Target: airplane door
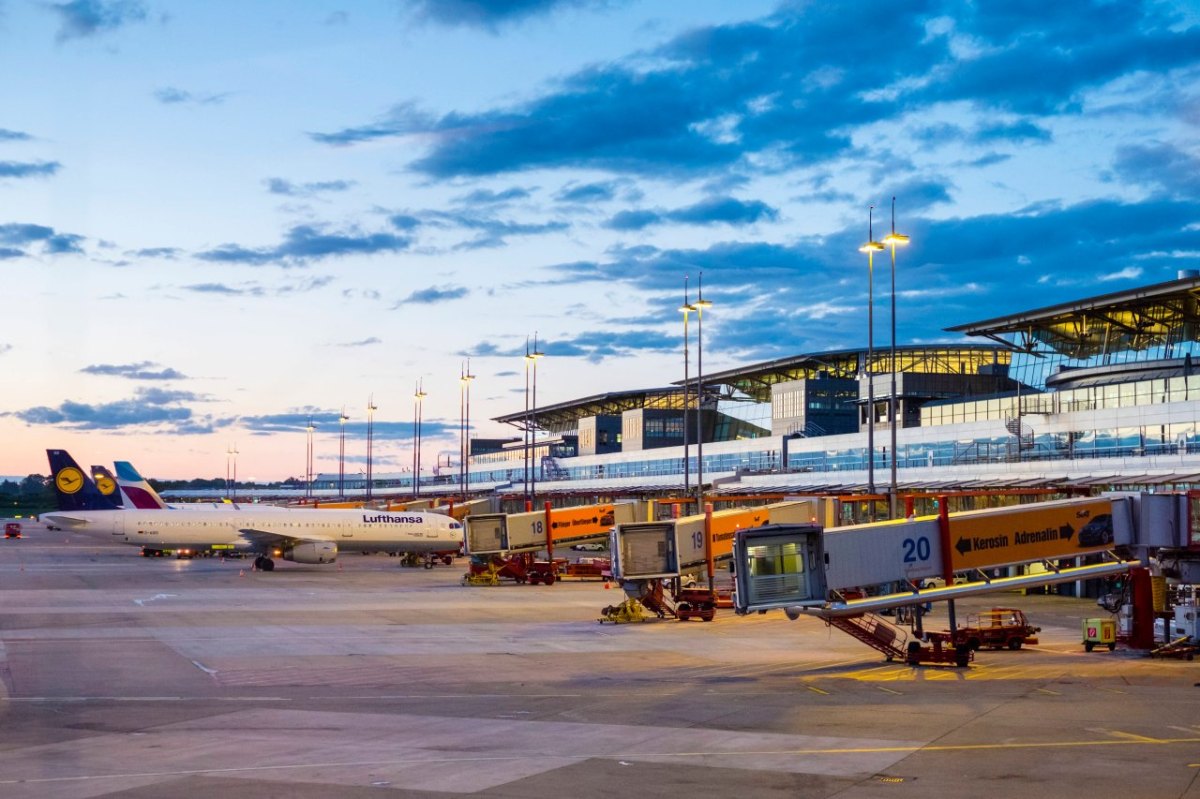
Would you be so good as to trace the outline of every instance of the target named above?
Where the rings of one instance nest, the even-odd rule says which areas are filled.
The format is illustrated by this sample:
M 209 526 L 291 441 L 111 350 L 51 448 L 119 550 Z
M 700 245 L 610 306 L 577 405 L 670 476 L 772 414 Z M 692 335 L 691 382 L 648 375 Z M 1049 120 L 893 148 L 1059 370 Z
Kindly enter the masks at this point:
M 114 537 L 124 537 L 124 528 L 122 516 L 124 514 L 115 513 L 111 523 L 112 525 L 110 533 Z

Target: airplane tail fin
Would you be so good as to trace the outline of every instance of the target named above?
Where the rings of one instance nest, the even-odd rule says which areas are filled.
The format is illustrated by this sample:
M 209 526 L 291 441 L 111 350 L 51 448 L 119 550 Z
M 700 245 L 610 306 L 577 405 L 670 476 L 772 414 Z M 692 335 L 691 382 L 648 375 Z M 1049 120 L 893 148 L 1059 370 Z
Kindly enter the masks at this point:
M 101 465 L 92 465 L 91 470 L 91 476 L 98 490 L 122 508 L 127 504 L 124 499 L 117 480 L 107 468 Z
M 47 449 L 52 483 L 60 511 L 117 510 L 118 506 L 111 496 L 104 494 L 65 450 Z
M 149 483 L 140 474 L 129 461 L 116 461 L 115 465 L 118 484 L 132 506 L 139 509 L 164 509 L 168 506 Z

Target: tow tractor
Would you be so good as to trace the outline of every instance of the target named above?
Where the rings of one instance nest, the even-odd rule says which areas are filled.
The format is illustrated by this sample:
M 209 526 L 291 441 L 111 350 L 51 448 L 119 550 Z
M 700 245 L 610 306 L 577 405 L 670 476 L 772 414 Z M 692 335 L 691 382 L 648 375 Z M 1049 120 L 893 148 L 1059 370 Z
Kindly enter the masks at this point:
M 5 524 L 4 538 L 9 539 L 18 539 L 22 538 L 22 530 L 20 522 L 9 522 Z

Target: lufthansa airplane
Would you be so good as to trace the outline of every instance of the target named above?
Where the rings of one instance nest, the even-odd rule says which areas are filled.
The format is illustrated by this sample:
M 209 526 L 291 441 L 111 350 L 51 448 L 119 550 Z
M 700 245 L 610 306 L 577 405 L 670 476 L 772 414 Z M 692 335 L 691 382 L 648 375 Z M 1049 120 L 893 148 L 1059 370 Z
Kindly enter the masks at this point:
M 273 557 L 304 564 L 334 563 L 340 551 L 358 551 L 432 554 L 459 549 L 463 541 L 463 525 L 445 514 L 420 511 L 382 512 L 364 509 L 295 510 L 261 505 L 230 505 L 225 509 L 200 510 L 121 509 L 113 497 L 117 487 L 105 481 L 106 494 L 76 463 L 65 450 L 47 450 L 59 511 L 41 514 L 41 519 L 61 528 L 153 550 L 230 548 L 258 553 L 254 565 L 267 572 L 274 569 Z

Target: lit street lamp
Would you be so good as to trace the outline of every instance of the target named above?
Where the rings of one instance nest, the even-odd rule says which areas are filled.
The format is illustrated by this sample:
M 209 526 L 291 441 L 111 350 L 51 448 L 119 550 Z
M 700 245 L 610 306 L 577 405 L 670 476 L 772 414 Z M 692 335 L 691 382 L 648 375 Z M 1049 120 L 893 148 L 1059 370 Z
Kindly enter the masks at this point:
M 470 454 L 469 437 L 470 415 L 470 385 L 475 376 L 470 373 L 469 358 L 460 375 L 460 402 L 462 414 L 460 453 L 460 469 L 463 501 L 466 501 L 467 493 L 469 489 L 469 460 Z
M 339 458 L 339 497 L 344 499 L 345 493 L 344 489 L 345 479 L 345 424 L 349 419 L 344 407 L 339 415 L 340 433 Z
M 236 501 L 236 491 L 237 473 L 236 458 L 239 453 L 234 442 L 227 451 L 227 493 L 230 497 L 231 501 Z M 232 480 L 230 477 L 230 465 L 232 461 Z
M 306 497 L 311 498 L 313 495 L 313 460 L 314 454 L 313 437 L 313 433 L 316 428 L 310 415 L 306 428 L 307 436 L 306 482 Z
M 527 510 L 531 508 L 536 499 L 536 475 L 537 465 L 535 456 L 536 450 L 537 362 L 545 354 L 538 350 L 537 335 L 535 330 L 532 353 L 526 346 L 526 374 L 527 408 L 526 429 L 528 438 L 526 448 L 528 466 L 527 471 L 529 478 L 529 487 L 526 500 Z M 531 414 L 528 395 L 530 367 L 532 364 L 532 409 Z
M 368 419 L 367 428 L 367 452 L 366 475 L 366 499 L 369 503 L 372 497 L 373 471 L 373 421 L 374 413 L 377 409 L 373 401 L 373 394 L 369 398 L 367 408 Z
M 421 464 L 421 428 L 423 399 L 428 395 L 423 390 L 423 380 L 419 380 L 414 394 L 414 449 L 413 472 L 413 498 L 419 497 L 420 487 L 419 483 Z
M 893 520 L 897 517 L 897 432 L 898 422 L 897 418 L 898 402 L 897 394 L 896 329 L 896 247 L 908 244 L 910 239 L 907 235 L 897 234 L 895 230 L 895 197 L 892 197 L 891 232 L 882 242 L 890 247 L 891 255 L 891 338 L 890 365 L 891 381 L 889 405 L 891 458 L 890 459 L 890 482 L 889 515 Z
M 690 451 L 688 413 L 690 405 L 690 371 L 689 356 L 690 352 L 689 331 L 689 314 L 697 309 L 689 301 L 688 276 L 685 275 L 684 303 L 679 309 L 683 314 L 684 330 L 684 372 L 683 413 L 683 448 L 684 490 L 685 496 L 690 490 Z
M 713 306 L 711 301 L 705 300 L 702 293 L 702 270 L 698 277 L 698 298 L 695 304 L 697 315 L 697 415 L 696 421 L 697 441 L 697 513 L 705 513 L 703 505 L 703 443 L 702 410 L 703 400 L 702 355 L 702 321 L 704 308 Z
M 874 416 L 873 365 L 874 354 L 873 347 L 873 253 L 885 250 L 883 245 L 873 239 L 873 204 L 869 209 L 869 241 L 859 248 L 859 252 L 865 252 L 868 256 L 868 342 L 866 364 L 866 374 L 868 385 L 867 421 L 868 425 L 868 495 L 875 495 L 874 468 Z M 871 517 L 874 518 L 874 503 L 872 499 L 871 504 Z

